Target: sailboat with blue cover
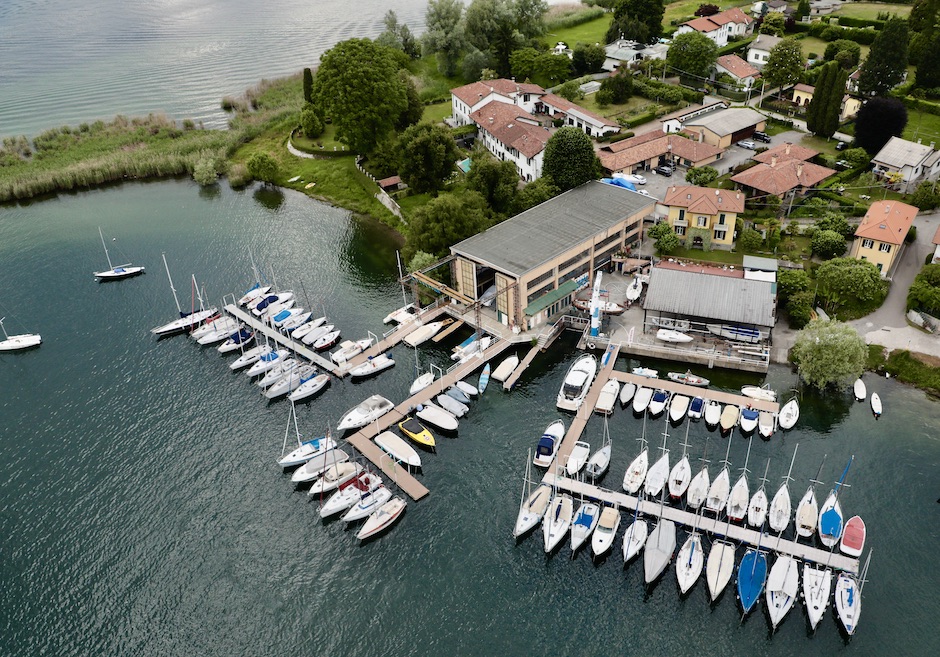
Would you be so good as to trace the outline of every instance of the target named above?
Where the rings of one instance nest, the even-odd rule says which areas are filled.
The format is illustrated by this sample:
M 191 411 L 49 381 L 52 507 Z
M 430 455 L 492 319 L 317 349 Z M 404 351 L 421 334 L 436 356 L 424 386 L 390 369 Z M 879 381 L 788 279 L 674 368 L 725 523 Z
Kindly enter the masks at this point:
M 763 590 L 767 575 L 767 560 L 766 553 L 760 550 L 758 543 L 758 548 L 749 548 L 740 562 L 738 573 L 737 586 L 738 597 L 745 615 L 752 610 L 758 601 Z
M 834 489 L 830 493 L 823 505 L 819 518 L 818 525 L 820 540 L 825 546 L 831 548 L 838 542 L 842 534 L 843 526 L 843 515 L 838 498 L 840 489 L 844 484 L 845 478 L 854 459 L 854 454 L 850 459 Z

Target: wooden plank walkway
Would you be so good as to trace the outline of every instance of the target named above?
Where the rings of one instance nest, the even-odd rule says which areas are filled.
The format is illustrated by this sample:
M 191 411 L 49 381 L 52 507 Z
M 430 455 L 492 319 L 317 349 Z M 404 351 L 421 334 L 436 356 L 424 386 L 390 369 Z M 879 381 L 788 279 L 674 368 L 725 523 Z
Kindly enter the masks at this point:
M 243 322 L 279 344 L 295 352 L 321 368 L 336 376 L 341 376 L 345 375 L 345 370 L 317 353 L 300 342 L 293 340 L 276 329 L 266 324 L 251 314 L 233 304 L 229 304 L 223 308 L 227 313 Z
M 433 337 L 432 340 L 433 342 L 438 343 L 453 332 L 465 324 L 464 320 L 456 320 L 448 327 Z
M 482 356 L 475 356 L 458 365 L 421 391 L 397 405 L 394 409 L 377 420 L 349 436 L 346 440 L 397 484 L 412 500 L 419 500 L 428 494 L 429 490 L 409 472 L 407 468 L 397 463 L 373 442 L 372 438 L 403 419 L 414 407 L 431 399 L 470 374 L 510 346 L 509 341 L 501 340 L 487 348 Z
M 622 383 L 634 383 L 638 386 L 643 386 L 656 389 L 660 388 L 671 393 L 675 392 L 692 397 L 701 396 L 708 400 L 714 400 L 724 404 L 731 404 L 739 406 L 749 406 L 759 411 L 768 411 L 775 414 L 779 412 L 780 407 L 779 403 L 754 399 L 738 394 L 715 390 L 704 387 L 691 386 L 670 380 L 661 378 L 653 379 L 621 371 L 613 371 L 611 376 L 618 379 Z
M 538 345 L 534 345 L 520 362 L 507 379 L 503 383 L 503 389 L 507 391 L 511 390 L 538 353 L 540 353 L 541 349 Z
M 857 574 L 860 560 L 825 550 L 767 533 L 762 534 L 755 530 L 706 515 L 701 515 L 666 505 L 662 506 L 658 502 L 644 499 L 638 501 L 637 497 L 618 491 L 612 491 L 570 478 L 557 476 L 550 471 L 543 479 L 543 483 L 565 490 L 578 497 L 584 496 L 630 511 L 636 508 L 639 502 L 639 512 L 648 516 L 664 518 L 691 528 L 697 524 L 698 528 L 713 535 L 764 549 L 790 555 L 802 560 L 823 564 L 827 564 L 831 567 Z
M 444 311 L 444 306 L 437 306 L 427 309 L 418 315 L 417 319 L 400 325 L 381 340 L 347 362 L 346 367 L 342 368 L 340 376 L 344 375 L 350 369 L 364 362 L 369 358 L 380 354 L 397 345 L 409 334 L 421 326 L 439 317 Z

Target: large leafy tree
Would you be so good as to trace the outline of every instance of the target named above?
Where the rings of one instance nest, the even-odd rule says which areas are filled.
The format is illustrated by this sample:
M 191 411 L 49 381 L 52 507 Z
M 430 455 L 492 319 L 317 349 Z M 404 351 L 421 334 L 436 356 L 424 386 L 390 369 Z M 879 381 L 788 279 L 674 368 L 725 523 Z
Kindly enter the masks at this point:
M 824 52 L 824 60 L 829 61 L 834 61 L 840 53 L 848 53 L 847 57 L 842 60 L 851 68 L 858 64 L 861 54 L 861 45 L 855 42 L 845 39 L 839 39 L 828 44 Z
M 940 31 L 936 31 L 932 36 L 921 57 L 920 62 L 916 70 L 916 83 L 918 87 L 926 89 L 934 89 L 940 86 Z
M 601 173 L 601 166 L 593 148 L 591 140 L 586 134 L 576 127 L 561 127 L 547 142 L 544 154 L 543 175 L 548 175 L 561 191 L 566 191 L 591 180 L 599 178 Z
M 543 17 L 548 6 L 541 0 L 473 0 L 466 10 L 464 25 L 464 32 L 469 43 L 478 50 L 489 54 L 492 66 L 499 75 L 507 76 L 511 73 L 510 55 L 516 50 L 529 38 L 535 37 L 544 31 Z
M 518 80 L 522 81 L 530 78 L 534 76 L 538 59 L 541 53 L 534 48 L 529 47 L 525 47 L 512 52 L 510 56 L 510 64 L 512 75 Z
M 558 195 L 559 190 L 550 177 L 546 176 L 542 177 L 525 185 L 523 189 L 519 190 L 515 198 L 512 209 L 512 214 L 517 214 L 536 206 Z
M 448 130 L 442 126 L 429 123 L 420 123 L 407 128 L 399 139 L 400 163 L 400 174 L 403 181 L 417 193 L 435 193 L 443 187 L 445 181 L 454 170 L 458 152 L 453 138 Z
M 811 240 L 811 246 L 813 254 L 823 259 L 829 259 L 843 255 L 847 249 L 846 240 L 841 234 L 833 230 L 820 230 L 815 232 Z
M 714 41 L 700 33 L 693 31 L 678 35 L 673 40 L 667 53 L 667 64 L 680 73 L 698 77 L 706 77 L 717 60 L 718 54 L 718 47 Z
M 417 123 L 421 120 L 424 110 L 424 105 L 420 98 L 417 88 L 414 82 L 404 69 L 399 71 L 399 76 L 405 90 L 406 104 L 405 108 L 399 116 L 395 126 L 396 130 L 402 131 L 408 127 Z
M 606 58 L 606 53 L 603 47 L 597 44 L 578 43 L 574 48 L 572 54 L 572 64 L 577 75 L 583 75 L 600 71 Z
M 323 55 L 314 83 L 314 96 L 316 105 L 332 118 L 338 139 L 349 146 L 354 152 L 369 153 L 381 138 L 392 131 L 408 104 L 406 90 L 387 48 L 378 45 L 368 39 L 351 39 L 337 44 Z
M 867 305 L 881 303 L 886 293 L 886 284 L 882 279 L 876 266 L 869 261 L 850 258 L 835 258 L 822 264 L 817 271 L 818 293 L 826 302 L 827 310 L 836 311 L 848 301 L 861 302 Z
M 436 54 L 439 73 L 451 78 L 457 70 L 457 63 L 465 45 L 465 40 L 462 19 L 464 8 L 463 3 L 459 0 L 429 0 L 425 18 L 426 30 L 422 38 L 422 44 L 425 54 Z
M 275 182 L 279 174 L 279 168 L 277 162 L 268 154 L 261 151 L 250 156 L 246 163 L 248 172 L 251 177 L 266 184 Z
M 867 355 L 866 343 L 850 325 L 835 321 L 813 320 L 798 335 L 791 354 L 798 367 L 801 378 L 809 384 L 820 389 L 830 386 L 845 386 L 863 373 Z
M 906 107 L 900 100 L 893 98 L 876 97 L 866 102 L 860 109 L 856 118 L 855 139 L 857 145 L 863 148 L 873 157 L 892 137 L 901 135 L 907 123 L 908 116 Z
M 705 186 L 717 179 L 719 173 L 715 168 L 708 166 L 702 166 L 700 167 L 692 167 L 688 169 L 685 178 L 686 182 L 696 186 Z
M 767 62 L 762 70 L 762 75 L 771 88 L 787 86 L 799 82 L 806 63 L 800 43 L 792 38 L 785 38 L 772 48 Z
M 940 264 L 927 264 L 915 278 L 908 292 L 907 301 L 907 309 L 915 309 L 934 314 L 940 313 Z
M 859 77 L 859 93 L 868 96 L 883 96 L 902 81 L 908 62 L 908 48 L 909 34 L 906 20 L 895 17 L 885 22 L 872 44 L 868 56 L 862 65 Z
M 662 22 L 664 14 L 664 5 L 662 0 L 619 0 L 614 9 L 614 16 L 606 36 L 608 43 L 621 37 L 634 40 L 643 43 L 650 43 L 662 36 Z
M 601 90 L 609 94 L 610 102 L 617 104 L 626 103 L 632 95 L 633 91 L 633 74 L 628 68 L 619 68 L 616 75 L 604 79 L 601 84 Z
M 782 12 L 773 12 L 766 15 L 763 19 L 758 33 L 779 37 L 784 35 L 786 19 Z
M 539 55 L 535 64 L 535 71 L 537 75 L 553 84 L 560 82 L 568 78 L 571 72 L 571 61 L 566 55 L 549 52 L 544 52 Z
M 468 188 L 481 194 L 494 212 L 505 215 L 510 212 L 519 182 L 519 177 L 514 164 L 510 161 L 496 160 L 484 148 L 473 153 L 470 171 L 467 176 L 467 184 Z
M 406 247 L 406 258 L 410 260 L 416 252 L 423 251 L 442 258 L 447 252 L 450 246 L 487 228 L 489 224 L 486 201 L 479 193 L 472 191 L 451 194 L 441 195 L 415 211 L 409 221 L 409 237 Z
M 397 15 L 393 10 L 389 10 L 385 15 L 384 19 L 385 29 L 376 39 L 377 43 L 402 51 L 411 59 L 416 59 L 420 57 L 421 53 L 421 48 L 419 43 L 407 25 L 403 23 L 399 23 Z

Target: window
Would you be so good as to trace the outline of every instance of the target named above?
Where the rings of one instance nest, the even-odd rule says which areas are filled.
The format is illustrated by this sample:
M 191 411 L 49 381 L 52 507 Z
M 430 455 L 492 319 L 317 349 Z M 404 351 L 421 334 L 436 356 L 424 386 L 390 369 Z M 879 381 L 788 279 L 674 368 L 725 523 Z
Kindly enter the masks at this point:
M 862 248 L 870 249 L 874 247 L 874 243 L 873 240 L 869 239 L 864 239 L 862 242 Z
M 586 250 L 571 258 L 560 265 L 559 264 L 558 271 L 560 272 L 576 264 L 580 261 L 587 257 L 590 251 Z
M 685 219 L 685 210 L 680 208 L 678 216 L 678 220 L 681 221 Z
M 885 253 L 890 253 L 891 251 L 891 245 L 886 243 L 882 243 L 881 245 L 880 243 L 879 251 Z
M 598 242 L 595 246 L 595 251 L 616 241 L 621 238 L 621 234 L 619 231 Z
M 707 227 L 708 225 L 708 217 L 706 216 L 698 216 L 697 219 L 697 226 L 700 227 Z
M 527 289 L 531 290 L 552 277 L 554 273 L 554 269 L 549 269 L 548 271 L 537 277 L 531 281 L 527 285 Z
M 722 241 L 726 239 L 726 231 L 722 230 L 718 230 L 714 231 L 714 239 L 718 241 Z
M 726 214 L 722 213 L 719 215 L 719 219 L 718 224 L 723 226 L 726 222 Z
M 683 226 L 675 226 L 675 231 L 678 236 L 684 236 L 685 234 L 685 227 Z

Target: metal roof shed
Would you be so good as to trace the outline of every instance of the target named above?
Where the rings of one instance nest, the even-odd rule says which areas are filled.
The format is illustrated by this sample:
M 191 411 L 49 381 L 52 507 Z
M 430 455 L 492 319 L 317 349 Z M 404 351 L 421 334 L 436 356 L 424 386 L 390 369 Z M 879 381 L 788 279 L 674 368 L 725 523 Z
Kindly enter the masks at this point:
M 712 275 L 654 267 L 651 271 L 644 309 L 650 311 L 671 313 L 680 316 L 704 318 L 725 322 L 771 328 L 775 324 L 774 312 L 775 284 L 765 281 Z

